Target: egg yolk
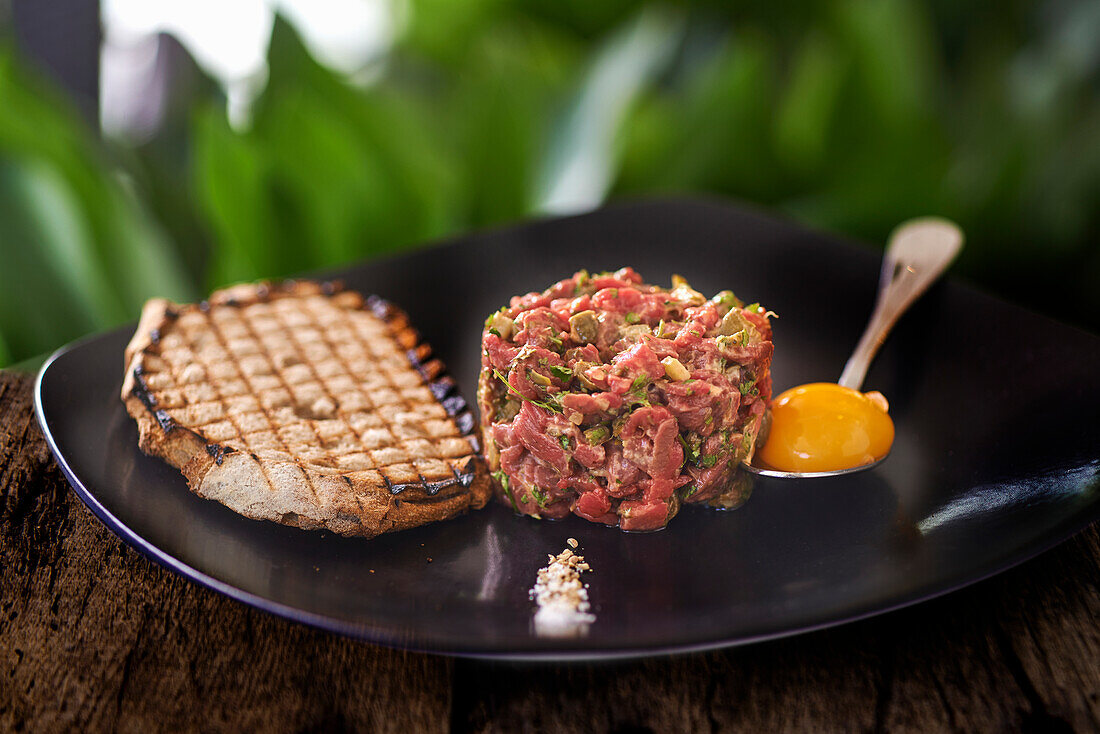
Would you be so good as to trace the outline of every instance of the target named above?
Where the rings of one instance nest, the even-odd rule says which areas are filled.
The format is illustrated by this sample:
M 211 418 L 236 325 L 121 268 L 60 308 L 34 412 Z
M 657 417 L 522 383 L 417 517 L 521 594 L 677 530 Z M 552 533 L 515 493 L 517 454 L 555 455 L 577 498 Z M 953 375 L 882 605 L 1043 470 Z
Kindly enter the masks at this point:
M 855 390 L 830 383 L 813 383 L 792 388 L 784 392 L 773 401 L 771 426 L 766 441 L 759 454 L 760 460 L 776 470 L 796 472 L 823 472 L 849 469 L 876 461 L 889 453 L 894 437 L 894 425 L 888 414 L 875 400 Z

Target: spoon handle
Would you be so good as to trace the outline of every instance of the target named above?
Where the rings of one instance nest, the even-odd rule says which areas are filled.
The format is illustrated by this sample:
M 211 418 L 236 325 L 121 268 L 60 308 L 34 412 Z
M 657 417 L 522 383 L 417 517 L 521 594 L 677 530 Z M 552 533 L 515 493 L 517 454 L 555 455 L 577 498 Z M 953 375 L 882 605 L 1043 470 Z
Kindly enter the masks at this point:
M 857 390 L 861 387 L 871 362 L 897 320 L 920 295 L 943 273 L 960 251 L 964 235 L 956 225 L 945 219 L 929 217 L 911 220 L 899 226 L 892 234 L 884 256 L 876 304 L 869 322 L 855 350 L 844 368 L 838 384 Z

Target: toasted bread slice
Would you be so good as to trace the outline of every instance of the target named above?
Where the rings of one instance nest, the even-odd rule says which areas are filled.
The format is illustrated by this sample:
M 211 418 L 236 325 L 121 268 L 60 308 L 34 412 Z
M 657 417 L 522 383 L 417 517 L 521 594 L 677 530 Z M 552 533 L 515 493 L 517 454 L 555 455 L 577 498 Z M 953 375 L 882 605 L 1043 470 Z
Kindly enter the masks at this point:
M 331 283 L 292 281 L 279 285 L 249 284 L 218 291 L 201 304 L 178 305 L 159 298 L 147 302 L 136 332 L 126 350 L 122 398 L 139 428 L 141 449 L 180 469 L 194 494 L 220 502 L 246 517 L 269 520 L 306 529 L 327 529 L 342 535 L 369 537 L 444 519 L 485 505 L 491 493 L 487 470 L 479 457 L 474 418 L 449 377 L 399 309 L 377 297 L 367 298 Z

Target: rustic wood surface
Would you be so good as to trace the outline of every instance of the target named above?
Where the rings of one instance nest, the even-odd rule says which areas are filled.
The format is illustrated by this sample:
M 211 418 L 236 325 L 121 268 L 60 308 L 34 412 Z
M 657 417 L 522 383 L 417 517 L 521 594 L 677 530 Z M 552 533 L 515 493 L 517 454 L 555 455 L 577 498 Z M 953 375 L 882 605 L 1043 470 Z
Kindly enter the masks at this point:
M 3 731 L 475 731 L 665 732 L 670 731 L 1100 731 L 1100 534 L 1097 526 L 1017 569 L 933 602 L 831 630 L 728 651 L 614 664 L 529 665 L 490 664 L 399 652 L 350 641 L 266 615 L 187 581 L 131 551 L 84 508 L 54 464 L 32 415 L 29 377 L 0 372 L 0 718 Z

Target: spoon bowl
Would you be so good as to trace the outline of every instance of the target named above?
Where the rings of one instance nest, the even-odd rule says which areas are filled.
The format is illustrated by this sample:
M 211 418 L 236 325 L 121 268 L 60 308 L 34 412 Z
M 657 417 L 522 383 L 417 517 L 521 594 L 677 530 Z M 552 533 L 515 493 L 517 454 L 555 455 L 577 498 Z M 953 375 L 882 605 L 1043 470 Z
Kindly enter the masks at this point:
M 860 390 L 870 364 L 898 319 L 943 273 L 959 253 L 963 242 L 963 234 L 957 226 L 946 219 L 928 217 L 908 221 L 897 227 L 891 235 L 883 260 L 876 303 L 870 319 L 837 384 L 856 391 Z M 838 476 L 871 469 L 886 459 L 888 452 L 874 461 L 847 468 L 825 471 L 802 472 L 781 470 L 744 461 L 741 465 L 746 471 L 761 476 L 792 479 Z
M 820 478 L 847 475 L 871 469 L 879 465 L 889 456 L 889 452 L 875 461 L 857 466 L 844 469 L 818 472 L 804 472 L 784 471 L 747 462 L 741 462 L 741 468 L 754 475 L 773 478 L 792 479 Z

